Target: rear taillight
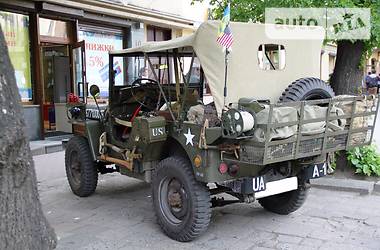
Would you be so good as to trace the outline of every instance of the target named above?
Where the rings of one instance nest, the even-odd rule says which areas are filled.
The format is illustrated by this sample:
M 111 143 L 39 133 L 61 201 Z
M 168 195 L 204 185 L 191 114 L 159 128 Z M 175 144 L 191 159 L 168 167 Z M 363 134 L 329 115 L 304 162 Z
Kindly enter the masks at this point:
M 221 164 L 220 162 L 219 169 L 218 167 L 220 173 L 223 174 L 227 173 L 229 168 L 227 164 L 223 162 Z
M 239 170 L 239 166 L 236 164 L 231 164 L 228 168 L 228 174 L 232 176 L 238 175 L 237 174 Z

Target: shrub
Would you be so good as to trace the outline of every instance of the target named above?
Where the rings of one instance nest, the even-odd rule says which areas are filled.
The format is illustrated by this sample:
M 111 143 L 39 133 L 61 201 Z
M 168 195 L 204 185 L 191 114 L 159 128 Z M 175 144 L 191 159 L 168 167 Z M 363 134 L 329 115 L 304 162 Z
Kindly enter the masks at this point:
M 355 169 L 355 173 L 369 176 L 373 175 L 378 176 L 380 176 L 380 156 L 375 146 L 371 145 L 369 146 L 357 147 L 352 149 L 347 152 L 347 158 L 348 160 Z

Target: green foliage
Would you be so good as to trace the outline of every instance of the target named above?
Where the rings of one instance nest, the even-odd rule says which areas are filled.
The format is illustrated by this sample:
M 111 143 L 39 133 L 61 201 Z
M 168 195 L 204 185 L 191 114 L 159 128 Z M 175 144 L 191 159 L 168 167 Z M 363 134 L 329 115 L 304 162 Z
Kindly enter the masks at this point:
M 339 157 L 340 153 L 340 151 L 338 151 L 336 152 L 331 153 L 328 155 L 328 159 L 329 165 L 331 168 L 331 169 L 335 171 L 337 166 L 337 158 Z
M 214 7 L 211 14 L 213 19 L 221 19 L 224 9 L 229 1 L 231 4 L 231 20 L 245 22 L 249 21 L 256 22 L 264 22 L 264 18 L 265 8 L 277 8 L 284 7 L 305 8 L 309 7 L 322 8 L 326 7 L 337 8 L 339 7 L 352 8 L 356 7 L 361 8 L 371 8 L 371 39 L 366 41 L 366 53 L 371 53 L 372 49 L 380 46 L 380 0 L 229 0 L 210 0 L 210 4 Z M 202 2 L 205 0 L 193 0 L 193 4 L 196 2 Z
M 379 153 L 377 153 L 376 147 L 372 145 L 368 146 L 358 147 L 347 152 L 347 158 L 348 160 L 356 170 L 355 173 L 369 176 L 373 175 L 378 176 L 380 176 L 380 157 Z

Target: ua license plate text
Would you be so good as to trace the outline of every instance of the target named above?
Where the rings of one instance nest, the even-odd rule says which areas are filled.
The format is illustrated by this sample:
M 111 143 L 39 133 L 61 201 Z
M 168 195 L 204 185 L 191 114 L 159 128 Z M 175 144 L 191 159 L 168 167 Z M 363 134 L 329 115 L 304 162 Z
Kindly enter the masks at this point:
M 254 192 L 258 192 L 266 190 L 266 182 L 264 176 L 260 176 L 253 178 L 253 190 Z

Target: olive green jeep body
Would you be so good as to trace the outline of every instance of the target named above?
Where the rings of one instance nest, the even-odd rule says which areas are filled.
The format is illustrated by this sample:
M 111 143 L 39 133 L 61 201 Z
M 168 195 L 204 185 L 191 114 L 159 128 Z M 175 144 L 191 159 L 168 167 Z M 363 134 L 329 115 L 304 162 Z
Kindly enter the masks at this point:
M 228 82 L 227 96 L 222 97 L 224 81 L 224 53 L 215 51 L 203 41 L 210 34 L 216 34 L 217 23 L 205 23 L 193 37 L 165 42 L 153 43 L 137 48 L 111 52 L 109 58 L 109 104 L 103 109 L 99 108 L 98 116 L 88 115 L 89 105 L 82 103 L 68 103 L 68 112 L 75 136 L 67 145 L 66 156 L 66 170 L 71 188 L 78 196 L 88 196 L 95 191 L 98 173 L 116 172 L 152 183 L 152 196 L 158 222 L 166 234 L 172 238 L 181 241 L 191 241 L 206 229 L 210 220 L 210 207 L 224 205 L 236 202 L 253 202 L 256 198 L 265 209 L 281 214 L 287 214 L 299 208 L 305 199 L 310 179 L 327 175 L 327 156 L 337 151 L 370 144 L 378 107 L 378 98 L 368 96 L 335 98 L 331 87 L 315 77 L 313 70 L 305 70 L 303 77 L 295 76 L 292 81 L 279 84 L 276 91 L 263 90 L 270 85 L 260 81 L 260 74 L 266 75 L 270 73 L 276 76 L 272 81 L 285 82 L 293 68 L 275 71 L 275 62 L 271 62 L 271 54 L 266 56 L 273 71 L 259 71 L 251 76 L 251 84 L 239 85 L 239 65 L 239 47 L 230 54 L 231 73 Z M 113 67 L 118 60 L 123 61 L 125 71 L 134 71 L 142 69 L 147 72 L 124 75 L 123 85 L 116 82 L 119 72 Z M 232 28 L 244 34 L 241 29 L 259 29 L 263 27 L 252 24 L 232 24 Z M 304 133 L 303 128 L 322 123 L 322 130 L 317 133 Z M 314 58 L 314 54 L 320 53 L 321 40 L 318 47 L 313 44 L 308 58 Z M 261 39 L 256 33 L 257 44 L 276 44 L 280 42 Z M 323 115 L 307 116 L 311 106 L 316 110 L 323 110 Z M 225 200 L 217 196 L 221 193 L 228 193 L 237 199 Z M 296 119 L 282 119 L 281 114 L 287 110 Z M 286 46 L 289 59 L 292 49 L 298 47 L 289 42 Z M 96 100 L 99 90 L 95 85 L 89 90 Z M 347 108 L 343 113 L 335 112 L 337 104 Z M 260 96 L 260 90 L 268 92 L 271 96 Z M 294 131 L 290 134 L 280 136 L 281 131 Z M 259 67 L 254 59 L 251 67 Z M 236 32 L 236 39 L 238 44 L 240 34 Z M 240 65 L 242 74 L 247 71 Z M 240 38 L 242 48 L 245 40 Z M 357 121 L 361 121 L 361 126 L 357 126 Z M 208 98 L 213 99 L 206 104 Z

